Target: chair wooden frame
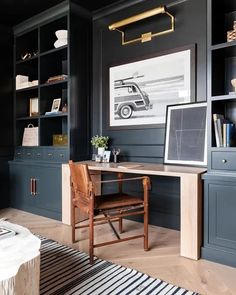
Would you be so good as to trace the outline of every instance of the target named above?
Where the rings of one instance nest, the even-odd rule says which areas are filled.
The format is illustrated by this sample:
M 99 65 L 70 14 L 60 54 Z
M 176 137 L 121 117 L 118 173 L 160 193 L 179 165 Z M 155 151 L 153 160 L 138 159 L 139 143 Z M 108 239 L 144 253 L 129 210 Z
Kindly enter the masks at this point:
M 124 178 L 123 173 L 118 173 L 118 179 L 112 180 L 106 180 L 97 182 L 93 182 L 91 179 L 88 168 L 86 164 L 80 164 L 69 161 L 71 176 L 72 209 L 72 243 L 76 242 L 75 235 L 76 228 L 77 229 L 89 227 L 89 251 L 90 263 L 93 263 L 94 257 L 94 248 L 139 238 L 144 238 L 144 250 L 148 251 L 148 203 L 150 184 L 150 178 L 146 176 L 128 178 Z M 119 233 L 121 234 L 123 230 L 122 221 L 124 217 L 133 216 L 135 215 L 143 215 L 144 221 L 143 220 L 144 230 L 143 234 L 130 236 L 125 238 L 121 238 L 113 226 L 112 222 L 119 222 Z M 108 223 L 114 232 L 118 240 L 113 240 L 95 244 L 94 239 L 94 226 L 98 225 Z M 123 193 L 123 189 L 122 184 L 129 181 L 142 181 L 143 191 L 143 198 L 137 201 L 137 197 L 131 196 Z M 95 192 L 95 187 L 98 183 L 100 185 L 108 183 L 118 183 L 118 194 L 96 195 Z M 80 208 L 80 210 L 88 215 L 89 224 L 81 225 L 76 225 L 75 216 L 75 212 L 76 208 Z M 115 207 L 103 208 L 104 205 L 101 200 L 114 200 L 114 206 Z M 117 195 L 120 199 L 119 205 L 115 204 L 115 198 Z M 99 202 L 103 204 L 96 207 Z M 82 174 L 78 175 L 78 171 L 80 174 L 82 170 Z M 98 210 L 98 217 L 96 214 Z M 99 216 L 99 215 L 103 214 L 103 216 Z

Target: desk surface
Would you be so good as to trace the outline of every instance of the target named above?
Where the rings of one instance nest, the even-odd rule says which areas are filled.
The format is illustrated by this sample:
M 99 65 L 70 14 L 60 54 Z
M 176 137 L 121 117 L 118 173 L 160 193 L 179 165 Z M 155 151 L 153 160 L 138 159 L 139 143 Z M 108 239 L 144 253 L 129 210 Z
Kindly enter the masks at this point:
M 192 174 L 196 175 L 204 173 L 208 169 L 200 167 L 180 166 L 171 165 L 155 164 L 143 163 L 131 162 L 109 163 L 98 163 L 94 161 L 83 161 L 79 163 L 86 163 L 90 170 L 104 171 L 117 172 L 123 172 L 141 174 L 154 175 L 158 175 L 179 177 L 183 176 L 187 174 Z

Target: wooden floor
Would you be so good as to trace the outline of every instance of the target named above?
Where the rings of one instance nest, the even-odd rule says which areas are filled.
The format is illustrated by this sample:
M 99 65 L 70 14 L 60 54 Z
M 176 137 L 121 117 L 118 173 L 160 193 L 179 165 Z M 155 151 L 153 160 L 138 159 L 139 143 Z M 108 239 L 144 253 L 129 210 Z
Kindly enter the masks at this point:
M 96 254 L 100 258 L 133 268 L 152 276 L 202 294 L 221 295 L 236 295 L 236 269 L 204 260 L 194 261 L 179 256 L 179 246 L 180 236 L 178 231 L 171 230 L 154 226 L 149 226 L 150 244 L 150 251 L 147 252 L 143 251 L 143 244 L 142 240 L 135 240 L 96 249 Z M 0 211 L 0 218 L 6 218 L 11 222 L 19 224 L 29 228 L 33 232 L 55 240 L 86 252 L 88 248 L 87 229 L 82 229 L 79 236 L 81 241 L 71 245 L 71 231 L 70 226 L 64 225 L 60 222 L 14 209 L 4 209 Z M 113 238 L 112 233 L 108 225 L 96 226 L 96 241 L 100 241 Z M 142 230 L 142 224 L 125 220 L 124 223 L 124 230 L 136 232 L 135 231 Z

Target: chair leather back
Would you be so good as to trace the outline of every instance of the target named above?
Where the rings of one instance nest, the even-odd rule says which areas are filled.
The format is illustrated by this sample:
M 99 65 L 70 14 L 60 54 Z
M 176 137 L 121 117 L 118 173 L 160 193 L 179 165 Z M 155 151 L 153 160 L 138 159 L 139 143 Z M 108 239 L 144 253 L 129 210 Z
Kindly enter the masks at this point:
M 89 205 L 90 196 L 89 195 L 89 184 L 91 181 L 91 179 L 88 168 L 86 164 L 76 164 L 72 161 L 69 161 L 69 164 L 71 176 L 71 180 L 73 195 L 73 201 L 77 206 L 82 208 L 83 209 L 88 209 Z

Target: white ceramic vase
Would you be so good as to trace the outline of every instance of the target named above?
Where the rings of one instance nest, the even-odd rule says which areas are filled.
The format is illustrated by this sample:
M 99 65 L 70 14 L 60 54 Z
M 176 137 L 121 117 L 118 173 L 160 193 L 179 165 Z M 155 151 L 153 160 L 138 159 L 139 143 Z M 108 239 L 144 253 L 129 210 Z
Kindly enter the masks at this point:
M 104 147 L 99 147 L 98 149 L 98 153 L 97 154 L 101 156 L 102 157 L 103 157 L 105 149 Z

